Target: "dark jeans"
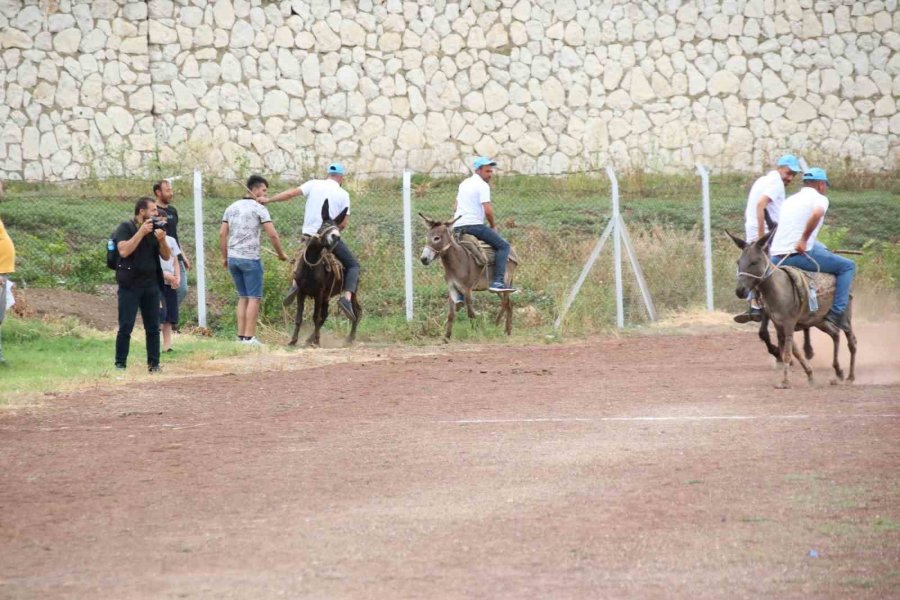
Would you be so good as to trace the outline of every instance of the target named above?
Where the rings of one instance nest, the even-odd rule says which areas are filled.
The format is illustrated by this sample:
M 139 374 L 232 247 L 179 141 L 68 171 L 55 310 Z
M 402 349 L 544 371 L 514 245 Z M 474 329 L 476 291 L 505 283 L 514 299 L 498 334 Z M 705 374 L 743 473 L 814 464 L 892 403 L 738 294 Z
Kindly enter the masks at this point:
M 116 365 L 126 365 L 129 352 L 131 334 L 135 324 L 138 309 L 140 309 L 145 331 L 148 367 L 158 366 L 160 358 L 160 328 L 159 324 L 160 292 L 158 285 L 154 283 L 147 286 L 131 288 L 118 287 L 118 313 L 119 327 L 116 340 L 115 361 Z
M 806 255 L 798 254 L 791 255 L 780 264 L 787 266 L 791 266 L 808 271 L 815 272 L 819 270 L 824 273 L 829 273 L 836 276 L 836 283 L 832 311 L 837 314 L 843 314 L 848 307 L 850 290 L 856 269 L 855 263 L 851 260 L 832 253 L 823 245 L 816 243 L 814 247 L 807 251 Z M 776 256 L 772 258 L 777 263 L 781 262 L 782 256 Z
M 493 283 L 504 283 L 508 257 L 510 253 L 510 244 L 493 229 L 483 224 L 481 225 L 467 225 L 454 228 L 458 234 L 469 234 L 490 245 L 495 251 L 495 261 Z
M 359 279 L 360 270 L 360 266 L 357 260 L 347 245 L 341 239 L 333 249 L 333 253 L 343 265 L 344 269 L 343 291 L 347 292 L 356 293 Z

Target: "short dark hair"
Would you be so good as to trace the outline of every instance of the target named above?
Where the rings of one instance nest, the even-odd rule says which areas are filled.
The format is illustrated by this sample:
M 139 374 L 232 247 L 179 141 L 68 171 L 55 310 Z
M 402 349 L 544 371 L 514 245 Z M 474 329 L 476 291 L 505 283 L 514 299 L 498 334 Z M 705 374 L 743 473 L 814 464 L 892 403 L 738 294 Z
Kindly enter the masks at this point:
M 269 183 L 265 178 L 260 175 L 255 174 L 248 177 L 247 181 L 246 186 L 249 190 L 253 190 L 256 187 L 260 185 L 265 185 L 268 187 Z
M 135 205 L 134 216 L 137 216 L 141 210 L 147 209 L 150 203 L 156 203 L 156 199 L 147 197 L 142 197 L 137 200 Z
M 155 197 L 159 192 L 160 192 L 164 183 L 169 183 L 171 186 L 171 184 L 168 180 L 164 179 L 154 183 L 152 189 Z

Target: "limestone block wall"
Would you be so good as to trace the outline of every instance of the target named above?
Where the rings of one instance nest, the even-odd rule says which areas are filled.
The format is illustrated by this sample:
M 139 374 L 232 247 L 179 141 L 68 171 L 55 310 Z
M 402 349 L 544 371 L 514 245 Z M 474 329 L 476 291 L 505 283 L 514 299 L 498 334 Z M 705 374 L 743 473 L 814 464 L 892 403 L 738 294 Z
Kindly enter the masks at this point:
M 106 171 L 133 173 L 159 165 L 199 163 L 222 176 L 249 167 L 269 173 L 293 173 L 339 158 L 357 172 L 460 170 L 473 154 L 496 155 L 504 169 L 527 173 L 558 173 L 606 165 L 684 170 L 700 161 L 717 168 L 753 171 L 781 152 L 792 150 L 820 163 L 847 160 L 873 171 L 897 168 L 900 133 L 900 17 L 896 0 L 654 0 L 428 0 L 279 0 L 0 0 L 0 179 L 75 179 Z

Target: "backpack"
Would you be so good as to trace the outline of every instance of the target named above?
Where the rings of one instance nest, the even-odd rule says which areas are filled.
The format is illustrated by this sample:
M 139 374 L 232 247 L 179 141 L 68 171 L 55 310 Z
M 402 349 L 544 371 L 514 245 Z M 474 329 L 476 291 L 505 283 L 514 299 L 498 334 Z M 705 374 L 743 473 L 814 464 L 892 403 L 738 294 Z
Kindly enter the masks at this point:
M 117 241 L 115 238 L 115 230 L 107 242 L 106 265 L 111 270 L 117 270 L 121 258 L 117 248 Z M 134 231 L 132 234 L 136 233 L 137 229 L 133 222 L 129 222 Z

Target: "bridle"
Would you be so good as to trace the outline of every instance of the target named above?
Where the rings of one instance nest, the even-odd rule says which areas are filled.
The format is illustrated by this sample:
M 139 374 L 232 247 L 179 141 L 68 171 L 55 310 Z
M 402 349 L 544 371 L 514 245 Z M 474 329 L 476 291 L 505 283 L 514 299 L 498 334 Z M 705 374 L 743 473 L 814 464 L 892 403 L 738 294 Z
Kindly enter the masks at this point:
M 771 260 L 767 253 L 765 256 L 767 263 L 765 271 L 762 276 L 742 271 L 737 272 L 738 277 L 743 276 L 749 277 L 758 280 L 750 289 L 755 290 L 777 270 L 780 269 L 782 264 L 792 254 L 787 254 L 782 257 L 780 261 L 776 264 L 771 261 Z M 818 272 L 822 271 L 817 261 L 804 251 L 801 254 L 805 256 L 815 264 Z
M 315 234 L 309 235 L 309 238 L 319 240 L 321 247 L 322 245 L 323 250 L 320 254 L 318 260 L 314 262 L 310 262 L 307 256 L 309 245 L 307 247 L 304 251 L 302 257 L 305 264 L 309 267 L 315 267 L 322 263 L 325 257 L 325 251 L 330 251 L 332 250 L 322 244 L 322 240 L 326 238 L 328 234 L 335 230 L 340 230 L 336 225 L 332 224 L 322 229 Z
M 434 252 L 436 257 L 440 257 L 444 253 L 453 246 L 453 234 L 448 231 L 449 240 L 446 245 L 439 249 L 435 249 L 429 242 L 428 247 Z

